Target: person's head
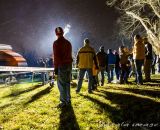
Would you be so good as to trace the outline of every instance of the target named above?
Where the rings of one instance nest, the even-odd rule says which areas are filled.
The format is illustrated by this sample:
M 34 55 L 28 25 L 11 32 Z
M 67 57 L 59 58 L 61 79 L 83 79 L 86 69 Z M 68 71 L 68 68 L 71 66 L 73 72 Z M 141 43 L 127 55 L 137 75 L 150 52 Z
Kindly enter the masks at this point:
M 88 46 L 90 43 L 89 39 L 87 38 L 85 39 L 84 40 L 84 46 Z
M 125 48 L 125 46 L 120 46 L 119 49 L 119 53 L 123 53 Z
M 104 52 L 104 46 L 100 46 L 99 50 L 100 52 Z
M 117 55 L 118 55 L 118 53 L 115 49 L 114 51 L 114 54 Z
M 141 40 L 141 36 L 137 34 L 137 35 L 134 36 L 134 42 L 136 42 L 140 40 Z
M 57 37 L 62 37 L 64 33 L 63 29 L 61 28 L 63 27 L 58 27 L 55 29 L 55 33 Z
M 108 54 L 111 53 L 112 53 L 112 49 L 108 49 Z
M 145 44 L 148 42 L 148 38 L 146 37 L 145 38 L 144 36 L 143 41 Z

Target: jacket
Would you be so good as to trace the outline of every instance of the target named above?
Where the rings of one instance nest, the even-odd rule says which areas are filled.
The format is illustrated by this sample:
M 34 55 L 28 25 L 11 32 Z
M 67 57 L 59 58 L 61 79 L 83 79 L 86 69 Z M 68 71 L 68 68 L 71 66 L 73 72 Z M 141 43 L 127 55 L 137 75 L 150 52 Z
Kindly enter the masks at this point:
M 76 60 L 76 64 L 79 66 L 77 67 L 81 69 L 86 68 L 84 69 L 90 68 L 90 70 L 93 66 L 93 61 L 96 62 L 95 65 L 98 66 L 97 64 L 96 55 L 94 49 L 88 45 L 84 45 L 83 47 L 79 49 Z
M 101 51 L 96 54 L 98 60 L 99 66 L 100 67 L 105 67 L 107 63 L 107 54 L 105 52 L 101 52 Z
M 152 45 L 148 42 L 146 43 L 145 44 L 145 58 L 148 59 L 152 59 L 153 58 L 152 55 Z
M 145 47 L 143 42 L 141 41 L 143 40 L 141 40 L 137 41 L 135 44 L 134 42 L 133 53 L 133 59 L 138 60 L 144 60 L 145 56 Z
M 60 67 L 64 65 L 71 65 L 73 60 L 72 59 L 72 47 L 70 42 L 63 37 L 61 37 L 57 39 L 53 44 L 54 61 L 54 67 L 56 68 Z
M 108 55 L 107 53 L 108 65 L 111 64 L 115 64 L 116 62 L 116 57 L 113 53 L 109 53 Z
M 120 55 L 120 63 L 119 61 L 120 65 L 126 65 L 128 62 L 128 55 L 124 52 L 123 51 Z

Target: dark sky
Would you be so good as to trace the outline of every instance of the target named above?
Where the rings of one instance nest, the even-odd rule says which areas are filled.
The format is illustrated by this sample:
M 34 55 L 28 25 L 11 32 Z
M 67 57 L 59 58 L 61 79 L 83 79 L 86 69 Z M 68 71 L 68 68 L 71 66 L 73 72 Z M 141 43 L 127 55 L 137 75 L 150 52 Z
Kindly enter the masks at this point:
M 82 46 L 83 40 L 86 37 L 90 38 L 93 45 L 96 50 L 100 45 L 104 45 L 106 49 L 111 47 L 115 47 L 114 33 L 116 32 L 116 21 L 118 17 L 118 13 L 112 8 L 107 7 L 105 3 L 106 0 L 45 0 L 0 0 L 0 43 L 4 44 L 8 44 L 12 45 L 15 50 L 21 53 L 27 52 L 34 51 L 40 56 L 44 56 L 48 55 L 52 53 L 52 46 L 54 39 L 55 41 L 55 36 L 54 31 L 55 27 L 60 26 L 65 27 L 65 25 L 70 24 L 71 26 L 70 32 L 65 37 L 70 40 L 73 46 L 74 52 L 78 48 Z

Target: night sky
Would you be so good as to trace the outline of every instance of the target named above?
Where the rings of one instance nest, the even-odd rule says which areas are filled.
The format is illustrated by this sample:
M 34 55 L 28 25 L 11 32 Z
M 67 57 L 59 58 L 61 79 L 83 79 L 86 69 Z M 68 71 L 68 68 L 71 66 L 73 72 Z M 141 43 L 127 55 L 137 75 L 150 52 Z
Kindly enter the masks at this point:
M 49 0 L 0 0 L 0 44 L 8 44 L 12 45 L 14 49 L 22 54 L 26 54 L 35 51 L 38 56 L 42 56 L 44 57 L 52 53 L 52 45 L 55 38 L 54 30 L 56 26 L 61 26 L 64 28 L 68 24 L 72 25 L 70 31 L 65 37 L 71 41 L 74 51 L 76 52 L 78 48 L 82 46 L 84 37 L 91 39 L 91 44 L 95 47 L 96 51 L 100 45 L 104 45 L 106 49 L 111 48 L 115 49 L 117 44 L 115 39 L 116 27 L 116 22 L 118 17 L 118 13 L 112 8 L 107 7 L 105 3 L 106 0 Z

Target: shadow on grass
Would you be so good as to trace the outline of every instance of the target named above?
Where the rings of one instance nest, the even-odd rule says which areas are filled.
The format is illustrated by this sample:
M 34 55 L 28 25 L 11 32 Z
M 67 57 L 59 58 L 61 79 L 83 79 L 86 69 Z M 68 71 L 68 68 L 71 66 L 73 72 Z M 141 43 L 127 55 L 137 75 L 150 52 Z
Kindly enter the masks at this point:
M 18 91 L 20 90 L 14 91 L 10 94 L 3 97 L 1 98 L 6 98 L 11 97 L 18 96 L 24 93 L 26 93 L 34 90 L 40 87 L 42 87 L 42 85 L 36 85 L 31 87 L 28 89 L 22 90 Z
M 135 123 L 142 123 L 144 124 L 149 123 L 153 123 L 156 125 L 153 127 L 148 129 L 150 129 L 160 127 L 160 124 L 158 124 L 160 119 L 160 103 L 156 102 L 152 100 L 140 97 L 136 97 L 136 96 L 119 93 L 104 91 L 100 91 L 103 93 L 97 93 L 98 96 L 101 96 L 108 100 L 110 100 L 113 104 L 117 104 L 119 106 L 117 109 L 110 106 L 110 105 L 103 103 L 97 99 L 96 99 L 92 97 L 83 95 L 84 97 L 99 105 L 102 111 L 105 111 L 109 116 L 112 122 L 116 124 L 120 124 L 123 122 L 128 122 L 129 124 L 130 125 L 126 128 L 124 126 L 120 126 L 120 129 L 135 129 L 138 130 L 142 128 L 143 127 L 144 129 L 144 126 L 139 127 L 131 126 Z M 145 128 L 147 128 L 146 126 Z
M 31 99 L 27 101 L 24 105 L 26 105 L 35 101 L 36 100 L 40 98 L 46 94 L 47 94 L 51 91 L 52 87 L 48 86 L 48 87 L 38 92 L 30 98 Z
M 0 109 L 4 109 L 12 105 L 12 103 L 7 103 L 9 104 L 5 104 L 1 106 L 0 105 Z
M 148 96 L 156 98 L 160 98 L 160 90 L 155 89 L 157 90 L 147 90 L 139 89 L 125 88 L 118 88 L 115 90 L 121 90 L 131 92 L 136 94 L 145 95 L 143 96 Z M 114 87 L 114 89 L 115 89 L 115 88 Z
M 153 101 L 153 100 L 141 97 L 139 97 L 132 95 L 119 93 L 104 91 L 102 89 L 102 92 L 106 95 L 105 98 L 111 101 L 114 103 L 119 105 L 124 114 L 123 118 L 126 120 L 131 120 L 135 122 L 135 121 L 148 122 L 159 122 L 160 118 L 160 103 L 158 102 Z
M 69 106 L 69 107 L 61 109 L 60 117 L 60 121 L 58 130 L 80 130 L 78 123 L 76 119 L 76 117 L 74 113 L 73 107 L 71 106 Z

